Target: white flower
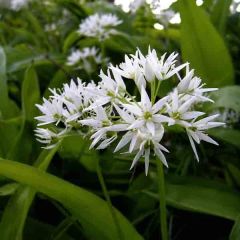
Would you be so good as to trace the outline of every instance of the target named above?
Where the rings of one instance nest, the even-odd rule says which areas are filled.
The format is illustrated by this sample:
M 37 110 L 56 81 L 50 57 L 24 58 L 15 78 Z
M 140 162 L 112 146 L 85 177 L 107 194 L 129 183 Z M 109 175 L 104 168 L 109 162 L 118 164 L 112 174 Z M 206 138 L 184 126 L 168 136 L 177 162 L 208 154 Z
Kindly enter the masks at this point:
M 159 112 L 167 101 L 168 97 L 161 99 L 153 105 L 152 104 L 147 94 L 146 90 L 142 86 L 141 93 L 141 103 L 123 104 L 123 107 L 127 109 L 128 111 L 133 113 L 136 117 L 136 119 L 128 128 L 128 130 L 138 128 L 145 127 L 153 134 L 151 135 L 155 135 L 155 130 L 156 126 L 154 125 L 165 122 L 172 124 L 175 122 L 172 119 L 159 113 Z
M 149 160 L 151 151 L 162 161 L 164 165 L 168 166 L 166 159 L 162 151 L 168 152 L 168 150 L 163 146 L 158 142 L 160 142 L 162 138 L 164 133 L 164 129 L 162 125 L 160 124 L 156 130 L 155 134 L 153 136 L 152 134 L 147 128 L 143 127 L 140 129 L 132 131 L 128 131 L 122 138 L 119 142 L 114 152 L 118 151 L 128 144 L 129 142 L 129 148 L 128 152 L 131 153 L 134 151 L 137 151 L 136 155 L 133 160 L 130 170 L 133 168 L 141 157 L 144 156 L 145 160 L 145 173 L 147 176 L 149 165 Z
M 173 92 L 170 95 L 169 101 L 166 104 L 166 110 L 168 114 L 174 121 L 174 123 L 180 125 L 184 127 L 190 126 L 189 120 L 195 119 L 200 116 L 204 115 L 204 113 L 199 111 L 194 111 L 190 109 L 193 108 L 193 107 L 198 97 L 192 96 L 186 99 L 180 96 L 176 87 Z
M 145 88 L 146 84 L 146 81 L 143 74 L 143 71 L 140 65 L 140 57 L 141 52 L 138 50 L 137 49 L 136 55 L 131 57 L 130 59 L 128 55 L 125 55 L 125 62 L 123 62 L 117 67 L 115 67 L 111 66 L 111 69 L 113 69 L 117 72 L 122 76 L 126 78 L 133 79 L 140 90 L 143 85 Z M 141 60 L 142 61 L 143 61 L 142 57 Z
M 159 21 L 165 26 L 169 26 L 168 25 L 171 20 L 176 14 L 173 10 L 169 9 L 164 9 L 166 10 L 161 10 L 157 11 L 159 10 L 155 11 L 157 10 L 153 11 L 156 13 L 156 18 L 160 20 Z
M 77 119 L 81 116 L 84 109 L 84 108 L 88 107 L 90 99 L 87 94 L 84 93 L 84 90 L 85 86 L 79 78 L 78 78 L 76 83 L 72 80 L 71 79 L 70 85 L 66 84 L 64 84 L 63 92 L 62 93 L 59 99 L 59 100 L 63 102 L 67 109 L 69 114 L 66 117 L 66 121 L 67 123 Z
M 81 54 L 80 50 L 74 50 L 76 51 L 72 51 L 72 52 L 67 58 L 67 65 L 71 66 L 76 64 L 81 58 Z
M 122 100 L 125 99 L 126 89 L 125 83 L 124 82 L 120 75 L 114 70 L 116 69 L 108 69 L 107 74 L 107 75 L 102 72 L 104 71 L 101 71 L 99 77 L 100 75 L 101 80 L 98 84 L 99 89 L 95 89 L 95 101 L 85 110 L 87 110 L 100 106 L 102 106 L 110 102 L 114 103 L 115 102 L 119 102 L 122 98 Z M 111 76 L 111 71 L 112 73 L 113 76 Z
M 130 3 L 129 8 L 131 12 L 135 13 L 138 9 L 144 5 L 145 5 L 146 1 L 144 0 L 134 0 L 134 1 Z
M 64 116 L 67 114 L 67 110 L 65 108 L 64 110 L 63 104 L 62 102 L 56 99 L 46 100 L 44 97 L 43 99 L 43 103 L 42 105 L 36 104 L 36 105 L 38 108 L 43 114 L 42 116 L 35 117 L 35 119 L 39 121 L 38 126 L 46 125 L 52 123 L 56 123 L 56 126 L 60 121 L 64 120 Z
M 36 136 L 38 141 L 40 142 L 48 145 L 48 146 L 43 148 L 48 149 L 50 149 L 56 146 L 57 144 L 59 139 L 66 133 L 67 129 L 65 129 L 62 131 L 58 133 L 54 133 L 54 132 L 46 128 L 47 129 L 41 128 L 37 128 L 35 131 L 35 136 Z
M 75 65 L 79 68 L 84 68 L 87 72 L 91 72 L 93 68 L 92 64 L 101 64 L 102 61 L 106 61 L 106 59 L 102 59 L 102 55 L 100 54 L 98 49 L 94 47 L 88 48 L 90 47 L 86 47 L 81 50 L 74 50 L 67 58 L 67 65 L 71 66 Z
M 90 16 L 83 21 L 79 26 L 79 28 L 78 33 L 84 36 L 91 37 L 95 37 L 99 39 L 100 41 L 104 40 L 109 37 L 109 36 L 117 33 L 114 27 L 115 27 L 123 22 L 115 15 L 111 14 L 101 14 L 96 13 L 96 14 Z
M 159 59 L 155 50 L 149 47 L 148 53 L 145 58 L 138 48 L 135 55 L 129 56 L 125 55 L 125 62 L 121 63 L 118 67 L 110 67 L 116 70 L 122 76 L 126 78 L 133 79 L 140 90 L 142 86 L 146 87 L 146 81 L 151 82 L 157 79 L 157 80 L 161 81 L 166 80 L 170 78 L 184 68 L 189 63 L 182 64 L 176 67 L 175 65 L 176 61 L 177 53 L 171 53 L 165 60 L 166 53 Z
M 57 24 L 55 23 L 50 23 L 48 24 L 47 24 L 44 26 L 44 30 L 47 32 L 51 32 L 56 30 L 57 28 Z
M 107 114 L 105 109 L 101 106 L 97 106 L 99 107 L 94 108 L 94 115 L 89 118 L 84 119 L 79 121 L 82 125 L 86 125 L 92 127 L 94 132 L 96 132 L 89 138 L 93 140 L 91 145 L 90 148 L 93 148 L 99 141 L 103 139 L 103 141 L 97 148 L 97 149 L 101 149 L 105 148 L 115 140 L 117 136 L 116 134 L 109 138 L 108 139 L 106 134 L 109 129 L 108 127 L 112 125 L 112 123 L 110 119 L 109 120 L 109 115 Z
M 186 128 L 187 134 L 190 141 L 191 146 L 194 152 L 196 158 L 199 162 L 199 159 L 196 148 L 194 142 L 194 141 L 199 144 L 201 140 L 217 145 L 219 144 L 203 132 L 208 129 L 217 127 L 222 126 L 226 123 L 218 122 L 211 122 L 211 121 L 219 116 L 217 113 L 216 115 L 210 116 L 197 121 L 194 121 L 192 122 L 190 127 Z
M 28 0 L 11 0 L 11 3 L 10 8 L 15 11 L 17 11 L 24 7 L 28 4 Z
M 178 55 L 177 53 L 173 53 L 168 56 L 165 60 L 166 54 L 162 55 L 160 59 L 158 59 L 156 51 L 153 48 L 152 52 L 149 46 L 149 48 L 148 55 L 146 56 L 145 63 L 142 63 L 145 75 L 147 81 L 151 82 L 152 81 L 156 78 L 161 81 L 165 80 L 170 78 L 177 73 L 187 65 L 189 63 L 182 64 L 177 67 L 175 67 L 176 58 Z
M 210 97 L 204 96 L 204 93 L 218 90 L 218 88 L 204 88 L 202 87 L 206 84 L 202 84 L 201 79 L 198 77 L 194 76 L 194 70 L 189 71 L 188 66 L 186 69 L 186 74 L 184 78 L 182 80 L 180 77 L 180 81 L 177 87 L 179 93 L 181 93 L 185 95 L 185 98 L 187 98 L 190 96 L 196 96 L 198 101 L 208 101 L 212 102 L 214 101 L 209 98 Z

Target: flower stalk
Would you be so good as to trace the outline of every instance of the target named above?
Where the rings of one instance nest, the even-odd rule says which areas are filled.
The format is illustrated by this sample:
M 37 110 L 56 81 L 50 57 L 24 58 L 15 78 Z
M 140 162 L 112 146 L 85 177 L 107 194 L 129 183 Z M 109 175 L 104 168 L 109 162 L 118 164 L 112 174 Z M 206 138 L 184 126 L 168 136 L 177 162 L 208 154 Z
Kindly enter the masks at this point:
M 99 182 L 101 186 L 102 191 L 104 195 L 105 201 L 106 199 L 107 204 L 112 216 L 112 218 L 116 227 L 116 230 L 118 234 L 118 239 L 120 240 L 124 240 L 124 237 L 119 223 L 113 206 L 106 186 L 102 172 L 99 161 L 99 159 L 97 159 L 97 161 L 96 170 Z
M 167 216 L 166 201 L 165 182 L 164 176 L 163 165 L 161 161 L 157 158 L 156 159 L 157 170 L 158 180 L 158 187 L 159 201 L 160 219 L 161 238 L 163 240 L 168 240 L 168 235 L 167 220 Z

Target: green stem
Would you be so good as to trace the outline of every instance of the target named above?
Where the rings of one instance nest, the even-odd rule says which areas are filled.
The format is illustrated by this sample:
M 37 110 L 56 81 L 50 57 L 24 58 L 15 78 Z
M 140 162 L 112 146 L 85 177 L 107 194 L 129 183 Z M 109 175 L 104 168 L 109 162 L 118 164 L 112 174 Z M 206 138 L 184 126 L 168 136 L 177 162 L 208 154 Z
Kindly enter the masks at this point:
M 160 88 L 161 82 L 162 81 L 158 81 L 156 90 L 154 96 L 154 103 L 155 101 L 157 96 Z
M 159 195 L 160 213 L 160 223 L 162 240 L 168 240 L 168 236 L 167 221 L 166 203 L 165 192 L 165 187 L 164 176 L 163 165 L 161 161 L 157 158 L 156 159 L 157 164 L 158 182 L 158 191 Z
M 155 78 L 151 83 L 151 103 L 154 104 L 154 100 L 155 90 Z
M 106 57 L 106 50 L 105 45 L 103 39 L 100 43 L 101 54 L 102 58 L 101 66 L 104 71 L 106 67 L 104 61 L 104 60 Z
M 97 167 L 96 165 L 97 174 L 102 190 L 108 206 L 112 216 L 114 222 L 116 227 L 117 233 L 118 231 L 119 240 L 123 240 L 124 238 L 123 233 L 122 233 L 120 225 L 118 221 L 117 216 L 115 212 L 109 195 L 104 179 L 99 162 L 99 160 L 97 160 Z

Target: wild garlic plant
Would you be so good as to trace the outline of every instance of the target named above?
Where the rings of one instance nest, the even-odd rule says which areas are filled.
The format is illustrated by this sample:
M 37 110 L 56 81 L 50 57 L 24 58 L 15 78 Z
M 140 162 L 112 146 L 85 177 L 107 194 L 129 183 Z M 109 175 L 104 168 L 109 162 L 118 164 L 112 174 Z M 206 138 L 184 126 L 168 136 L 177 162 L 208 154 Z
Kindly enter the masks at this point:
M 106 73 L 100 72 L 100 80 L 97 84 L 92 81 L 87 83 L 78 78 L 77 81 L 71 80 L 70 84 L 64 84 L 63 89 L 50 89 L 52 95 L 47 99 L 43 98 L 43 104 L 37 106 L 43 115 L 36 117 L 38 124 L 36 131 L 37 140 L 47 145 L 46 148 L 53 148 L 58 141 L 73 131 L 85 136 L 89 136 L 92 141 L 90 148 L 105 149 L 111 144 L 115 142 L 115 153 L 127 147 L 127 153 L 136 153 L 130 168 L 131 170 L 142 156 L 145 162 L 145 172 L 147 176 L 149 165 L 149 160 L 151 155 L 157 156 L 165 166 L 168 166 L 164 152 L 169 152 L 163 144 L 162 140 L 168 126 L 178 125 L 185 131 L 188 137 L 196 159 L 199 160 L 196 148 L 195 143 L 199 144 L 201 140 L 217 145 L 217 143 L 205 133 L 207 129 L 221 126 L 225 123 L 213 121 L 219 114 L 208 116 L 203 112 L 195 110 L 196 106 L 200 103 L 205 102 L 213 102 L 206 93 L 217 90 L 216 88 L 205 88 L 200 78 L 194 75 L 194 70 L 190 70 L 188 63 L 177 65 L 177 53 L 172 53 L 168 57 L 166 53 L 159 58 L 155 50 L 149 49 L 148 53 L 145 57 L 138 49 L 134 55 L 125 55 L 125 61 L 118 66 L 109 66 Z M 164 97 L 159 97 L 158 93 L 162 82 L 167 80 L 173 77 L 177 77 L 178 81 L 175 87 Z M 127 88 L 126 83 L 131 80 L 135 85 L 138 91 L 136 95 L 131 94 Z M 183 76 L 179 72 L 185 72 Z

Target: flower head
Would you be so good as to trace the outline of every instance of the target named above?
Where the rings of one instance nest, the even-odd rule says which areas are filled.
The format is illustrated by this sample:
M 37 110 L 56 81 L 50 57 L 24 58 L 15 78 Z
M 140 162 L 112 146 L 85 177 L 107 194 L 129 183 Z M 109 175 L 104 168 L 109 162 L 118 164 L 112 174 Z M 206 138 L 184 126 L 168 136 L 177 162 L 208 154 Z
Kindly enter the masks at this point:
M 117 33 L 114 27 L 115 27 L 123 22 L 115 15 L 111 14 L 100 14 L 96 13 L 96 14 L 90 16 L 84 20 L 83 21 L 79 26 L 79 28 L 78 33 L 84 36 L 91 37 L 95 37 L 99 39 L 101 41 L 106 39 L 107 38 L 111 35 L 113 35 Z
M 15 11 L 19 11 L 19 10 L 27 5 L 29 0 L 11 0 L 10 8 Z
M 145 173 L 148 174 L 150 158 L 155 155 L 164 165 L 168 166 L 164 152 L 169 152 L 164 146 L 164 136 L 167 132 L 168 126 L 177 125 L 185 131 L 188 137 L 195 156 L 199 160 L 195 144 L 204 141 L 217 145 L 216 141 L 209 137 L 206 131 L 211 128 L 219 127 L 225 124 L 214 120 L 218 115 L 202 117 L 207 113 L 196 110 L 199 103 L 207 101 L 213 101 L 206 94 L 211 91 L 218 90 L 215 88 L 205 88 L 200 79 L 194 75 L 194 71 L 189 69 L 189 63 L 177 64 L 177 53 L 173 53 L 168 56 L 164 54 L 159 58 L 156 51 L 149 48 L 148 54 L 145 57 L 138 49 L 134 55 L 125 55 L 125 61 L 117 66 L 110 65 L 106 73 L 100 72 L 100 81 L 96 84 L 92 82 L 87 84 L 82 82 L 79 78 L 77 82 L 71 81 L 71 84 L 64 84 L 63 89 L 59 90 L 55 89 L 51 90 L 53 94 L 49 100 L 44 99 L 43 105 L 36 105 L 43 114 L 36 118 L 39 122 L 38 126 L 45 125 L 52 125 L 59 130 L 55 133 L 47 129 L 36 129 L 36 135 L 40 141 L 51 146 L 58 138 L 70 131 L 76 131 L 82 134 L 89 136 L 92 141 L 90 148 L 104 149 L 108 147 L 116 141 L 115 152 L 126 149 L 125 153 L 135 154 L 130 168 L 131 170 L 142 157 L 145 163 Z M 180 80 L 176 85 L 169 93 L 162 97 L 158 95 L 159 90 L 162 82 L 174 77 Z M 137 94 L 130 94 L 128 90 L 128 84 L 124 84 L 126 79 L 131 79 L 136 88 Z M 185 75 L 181 72 L 185 69 Z

